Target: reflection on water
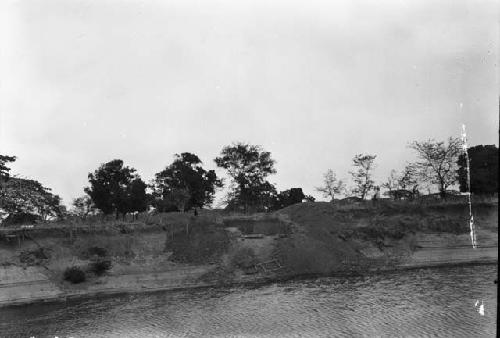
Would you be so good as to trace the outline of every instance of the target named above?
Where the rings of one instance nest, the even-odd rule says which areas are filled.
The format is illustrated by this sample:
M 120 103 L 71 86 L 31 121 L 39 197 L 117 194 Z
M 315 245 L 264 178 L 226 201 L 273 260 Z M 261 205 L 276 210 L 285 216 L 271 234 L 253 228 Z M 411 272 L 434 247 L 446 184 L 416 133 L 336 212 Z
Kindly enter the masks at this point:
M 496 309 L 497 289 L 493 281 L 497 276 L 497 267 L 489 265 L 417 270 L 352 278 L 321 278 L 313 280 L 294 281 L 253 288 L 245 287 L 130 295 L 57 304 L 33 305 L 0 310 L 0 335 L 7 337 L 180 337 L 204 337 L 208 336 L 227 337 L 274 337 L 278 336 L 295 337 L 419 336 L 466 337 L 494 337 L 496 332 Z M 484 316 L 480 315 L 474 306 L 477 299 L 484 302 Z

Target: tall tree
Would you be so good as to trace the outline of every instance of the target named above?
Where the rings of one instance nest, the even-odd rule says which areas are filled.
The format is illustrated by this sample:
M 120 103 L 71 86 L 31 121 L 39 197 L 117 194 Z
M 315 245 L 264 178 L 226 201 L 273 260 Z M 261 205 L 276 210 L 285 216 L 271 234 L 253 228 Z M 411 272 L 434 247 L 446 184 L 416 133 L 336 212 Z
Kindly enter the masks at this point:
M 416 163 L 423 178 L 431 184 L 437 184 L 441 198 L 446 198 L 446 192 L 447 188 L 453 185 L 457 180 L 457 160 L 461 150 L 461 141 L 457 138 L 449 137 L 447 144 L 442 141 L 429 140 L 420 142 L 416 141 L 412 142 L 409 147 L 417 152 L 417 155 L 420 161 Z
M 146 199 L 145 189 L 146 185 L 140 178 L 135 169 L 124 165 L 122 160 L 116 159 L 101 165 L 95 172 L 88 175 L 90 186 L 84 189 L 90 197 L 97 208 L 101 210 L 104 214 L 110 214 L 115 213 L 117 219 L 119 214 L 125 215 L 128 212 L 142 210 L 142 204 Z
M 270 207 L 264 204 L 269 203 L 271 196 L 276 193 L 275 187 L 265 179 L 268 175 L 276 173 L 274 166 L 275 162 L 271 157 L 271 153 L 263 150 L 260 146 L 241 143 L 237 143 L 223 148 L 219 157 L 215 158 L 216 166 L 226 169 L 232 180 L 232 184 L 233 188 L 231 192 L 234 199 L 234 204 L 242 206 L 246 213 L 250 208 L 263 209 Z
M 218 179 L 214 170 L 205 170 L 202 166 L 202 161 L 194 154 L 185 152 L 180 154 L 176 154 L 173 163 L 166 167 L 163 171 L 156 173 L 152 185 L 157 208 L 163 211 L 167 211 L 170 205 L 178 206 L 182 204 L 182 209 L 188 210 L 194 208 L 201 208 L 212 203 L 216 189 L 222 186 L 222 181 Z
M 150 199 L 146 191 L 147 185 L 141 178 L 135 177 L 130 183 L 127 190 L 128 208 L 127 212 L 142 212 L 146 211 L 148 207 L 148 203 Z
M 499 149 L 494 145 L 478 145 L 467 149 L 468 154 L 470 161 L 470 191 L 475 194 L 492 194 L 498 191 L 498 170 L 499 166 L 498 153 Z M 467 182 L 467 168 L 465 154 L 463 153 L 459 155 L 457 163 L 459 167 L 458 172 L 458 178 L 461 192 L 468 191 Z
M 319 187 L 315 187 L 317 191 L 322 193 L 324 197 L 330 198 L 331 202 L 334 202 L 335 195 L 342 194 L 345 190 L 345 184 L 342 180 L 338 180 L 335 173 L 329 168 L 323 176 L 323 186 Z
M 7 163 L 13 162 L 17 159 L 16 158 L 15 156 L 1 155 L 0 156 L 0 180 L 4 181 L 8 180 L 10 175 L 9 176 L 10 169 L 7 165 Z
M 355 168 L 355 170 L 350 172 L 353 179 L 355 185 L 352 193 L 359 195 L 360 199 L 365 199 L 367 195 L 374 187 L 374 182 L 372 178 L 372 172 L 375 166 L 374 161 L 377 155 L 361 154 L 357 154 L 353 159 L 353 165 Z

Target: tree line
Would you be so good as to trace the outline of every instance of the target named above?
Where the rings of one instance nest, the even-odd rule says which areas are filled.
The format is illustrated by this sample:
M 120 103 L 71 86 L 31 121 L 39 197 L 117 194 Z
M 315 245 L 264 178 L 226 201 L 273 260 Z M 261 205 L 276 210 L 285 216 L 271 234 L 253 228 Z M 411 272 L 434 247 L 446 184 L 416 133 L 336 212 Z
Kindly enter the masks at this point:
M 156 174 L 148 185 L 140 178 L 135 169 L 124 165 L 122 160 L 114 160 L 104 164 L 88 175 L 90 186 L 83 189 L 87 195 L 74 200 L 73 204 L 78 213 L 83 216 L 92 212 L 95 208 L 106 214 L 114 213 L 117 218 L 126 214 L 144 211 L 150 206 L 160 212 L 196 210 L 212 204 L 216 190 L 224 186 L 223 180 L 217 176 L 214 170 L 205 170 L 199 156 L 192 153 L 185 152 L 174 156 L 173 162 Z M 300 188 L 292 188 L 278 193 L 275 186 L 267 180 L 268 175 L 276 173 L 275 162 L 271 157 L 270 152 L 265 151 L 259 146 L 242 143 L 236 143 L 223 148 L 219 156 L 213 159 L 218 168 L 225 169 L 230 179 L 228 193 L 225 199 L 227 209 L 240 210 L 245 212 L 275 210 L 306 199 L 313 200 L 311 196 L 305 196 Z
M 375 163 L 376 155 L 366 154 L 358 154 L 353 159 L 354 170 L 349 172 L 354 186 L 348 189 L 345 182 L 337 178 L 336 174 L 330 169 L 324 174 L 322 186 L 315 189 L 333 202 L 336 196 L 342 195 L 354 197 L 363 201 L 371 192 L 373 199 L 379 198 L 380 189 L 385 189 L 384 194 L 393 199 L 414 199 L 422 194 L 422 190 L 427 187 L 430 193 L 430 187 L 436 187 L 439 193 L 439 197 L 444 199 L 450 194 L 455 193 L 450 188 L 457 184 L 460 192 L 470 192 L 474 194 L 493 194 L 498 192 L 498 148 L 494 145 L 479 145 L 467 149 L 467 154 L 470 160 L 470 182 L 468 182 L 466 156 L 462 143 L 459 139 L 450 137 L 447 142 L 434 140 L 414 141 L 407 146 L 416 152 L 417 161 L 407 163 L 401 172 L 392 169 L 386 180 L 377 186 L 373 178 L 373 171 L 376 167 Z
M 197 155 L 187 152 L 175 155 L 173 161 L 162 170 L 156 173 L 148 184 L 142 179 L 135 168 L 127 166 L 119 158 L 103 164 L 88 174 L 89 186 L 84 188 L 85 195 L 74 199 L 72 212 L 81 217 L 98 212 L 106 215 L 123 216 L 128 213 L 142 212 L 152 207 L 160 212 L 198 210 L 212 204 L 216 191 L 224 186 L 229 189 L 224 201 L 227 209 L 245 212 L 272 211 L 306 200 L 314 202 L 314 197 L 305 195 L 300 187 L 278 192 L 274 184 L 268 181 L 269 176 L 276 173 L 275 162 L 270 153 L 259 146 L 239 142 L 226 146 L 214 160 L 217 167 L 225 170 L 229 178 L 229 183 L 216 176 L 215 170 L 206 170 Z M 408 163 L 401 172 L 393 170 L 384 182 L 378 185 L 373 178 L 376 156 L 372 154 L 356 154 L 353 159 L 353 168 L 349 173 L 353 182 L 348 190 L 345 180 L 339 180 L 331 168 L 324 174 L 322 186 L 315 189 L 333 202 L 340 195 L 361 200 L 378 197 L 382 188 L 385 195 L 395 199 L 411 199 L 421 195 L 424 185 L 437 187 L 440 197 L 446 198 L 449 188 L 458 182 L 460 191 L 468 191 L 465 155 L 459 139 L 449 138 L 446 143 L 430 140 L 410 143 L 408 147 L 416 151 L 417 161 Z M 8 164 L 16 160 L 15 156 L 0 155 L 0 212 L 21 217 L 62 217 L 66 212 L 60 198 L 37 181 L 11 176 Z M 498 148 L 493 145 L 480 145 L 468 149 L 471 175 L 470 190 L 476 194 L 490 194 L 498 191 Z

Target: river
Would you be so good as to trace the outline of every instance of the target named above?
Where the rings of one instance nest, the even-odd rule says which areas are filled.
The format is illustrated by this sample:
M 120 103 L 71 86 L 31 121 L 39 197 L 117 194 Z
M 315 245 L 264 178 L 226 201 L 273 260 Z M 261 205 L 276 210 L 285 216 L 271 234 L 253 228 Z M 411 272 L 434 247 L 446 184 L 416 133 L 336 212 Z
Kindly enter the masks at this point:
M 38 304 L 0 309 L 0 336 L 5 337 L 286 337 L 349 337 L 398 336 L 481 337 L 495 337 L 497 312 L 497 285 L 493 282 L 497 275 L 497 265 L 481 265 L 412 270 L 348 278 L 323 278 L 290 281 L 257 287 L 220 288 L 127 295 L 50 304 Z M 484 315 L 480 314 L 475 306 L 476 301 L 484 304 Z

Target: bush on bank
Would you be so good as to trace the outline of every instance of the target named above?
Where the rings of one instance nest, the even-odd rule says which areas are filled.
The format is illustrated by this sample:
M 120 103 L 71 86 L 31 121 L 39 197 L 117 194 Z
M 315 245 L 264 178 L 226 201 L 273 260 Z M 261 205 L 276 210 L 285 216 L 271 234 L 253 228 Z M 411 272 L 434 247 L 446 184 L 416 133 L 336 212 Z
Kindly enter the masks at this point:
M 112 265 L 111 260 L 107 259 L 98 259 L 90 264 L 90 270 L 98 276 L 102 275 L 103 274 L 110 269 L 111 269 Z
M 74 284 L 80 283 L 85 281 L 86 277 L 85 273 L 80 267 L 76 266 L 71 266 L 73 267 L 68 267 L 64 272 L 64 279 Z

